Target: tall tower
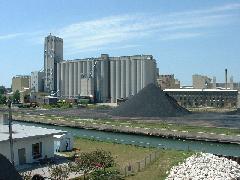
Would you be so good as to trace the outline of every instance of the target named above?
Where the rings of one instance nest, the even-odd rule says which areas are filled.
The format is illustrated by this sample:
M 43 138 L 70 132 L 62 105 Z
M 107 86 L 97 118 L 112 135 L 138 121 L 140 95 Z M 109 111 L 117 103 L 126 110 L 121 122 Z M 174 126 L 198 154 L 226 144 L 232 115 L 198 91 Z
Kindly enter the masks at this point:
M 44 51 L 44 74 L 45 72 L 44 91 L 46 92 L 57 91 L 57 63 L 61 62 L 63 59 L 63 39 L 55 36 L 52 36 L 50 32 L 50 35 L 46 37 L 45 36 Z

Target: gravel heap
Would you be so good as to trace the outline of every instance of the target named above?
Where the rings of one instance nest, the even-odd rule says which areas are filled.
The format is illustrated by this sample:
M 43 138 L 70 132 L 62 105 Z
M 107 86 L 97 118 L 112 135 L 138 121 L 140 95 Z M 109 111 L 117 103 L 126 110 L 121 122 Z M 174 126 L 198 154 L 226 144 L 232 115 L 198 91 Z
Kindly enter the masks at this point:
M 170 173 L 166 179 L 167 180 L 236 180 L 240 179 L 240 165 L 236 162 L 223 157 L 219 158 L 219 157 L 212 154 L 206 153 L 200 153 L 202 154 L 197 154 L 187 158 L 185 162 L 176 166 L 175 166 L 171 169 Z
M 110 113 L 110 115 L 124 117 L 170 117 L 182 115 L 190 113 L 189 112 L 189 111 L 185 109 L 178 104 L 175 99 L 171 97 L 160 89 L 159 87 L 154 84 L 149 84 L 144 88 L 137 94 L 118 106 L 118 107 L 113 109 Z

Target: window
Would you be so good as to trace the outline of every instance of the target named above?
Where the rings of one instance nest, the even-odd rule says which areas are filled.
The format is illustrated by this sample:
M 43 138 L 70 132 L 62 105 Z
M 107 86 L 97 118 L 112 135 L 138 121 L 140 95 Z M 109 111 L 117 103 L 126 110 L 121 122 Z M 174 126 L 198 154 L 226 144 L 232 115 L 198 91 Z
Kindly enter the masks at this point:
M 33 159 L 37 159 L 41 157 L 42 157 L 42 142 L 38 142 L 40 143 L 32 144 L 32 153 Z

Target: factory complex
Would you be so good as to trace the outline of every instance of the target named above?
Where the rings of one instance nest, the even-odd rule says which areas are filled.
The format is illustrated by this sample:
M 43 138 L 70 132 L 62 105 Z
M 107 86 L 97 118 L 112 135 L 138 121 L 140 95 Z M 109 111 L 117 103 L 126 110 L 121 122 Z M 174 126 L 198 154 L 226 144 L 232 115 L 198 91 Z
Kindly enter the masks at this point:
M 180 81 L 174 77 L 174 74 L 168 75 L 159 74 L 156 61 L 152 55 L 139 55 L 112 57 L 107 54 L 101 54 L 100 57 L 93 57 L 81 59 L 73 59 L 63 60 L 63 39 L 50 34 L 45 38 L 44 47 L 44 68 L 40 71 L 33 71 L 30 76 L 17 76 L 13 78 L 12 88 L 14 91 L 19 90 L 21 93 L 21 102 L 27 100 L 26 95 L 30 94 L 29 99 L 38 103 L 48 103 L 46 104 L 56 103 L 58 99 L 74 101 L 81 98 L 85 98 L 90 99 L 90 102 L 101 103 L 116 103 L 119 101 L 124 101 L 135 95 L 146 86 L 150 84 L 155 84 L 160 86 L 166 93 L 174 98 L 181 106 L 188 107 L 217 107 L 221 108 L 228 107 L 239 107 L 238 96 L 238 92 L 240 88 L 239 83 L 233 83 L 233 76 L 228 83 L 227 70 L 225 70 L 225 83 L 216 83 L 216 76 L 212 79 L 206 76 L 195 74 L 192 77 L 193 85 L 188 87 L 180 86 Z

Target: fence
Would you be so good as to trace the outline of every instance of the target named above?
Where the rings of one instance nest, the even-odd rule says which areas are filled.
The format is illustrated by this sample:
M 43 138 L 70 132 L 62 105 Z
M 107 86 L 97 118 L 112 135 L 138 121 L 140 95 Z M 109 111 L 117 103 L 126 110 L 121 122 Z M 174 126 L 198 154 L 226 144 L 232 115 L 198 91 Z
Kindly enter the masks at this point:
M 160 154 L 160 152 L 158 151 L 156 151 L 146 156 L 145 157 L 145 158 L 139 161 L 133 163 L 129 163 L 128 165 L 120 167 L 120 171 L 123 176 L 126 177 L 132 175 L 136 173 L 144 170 L 147 166 L 155 161 L 159 158 Z

